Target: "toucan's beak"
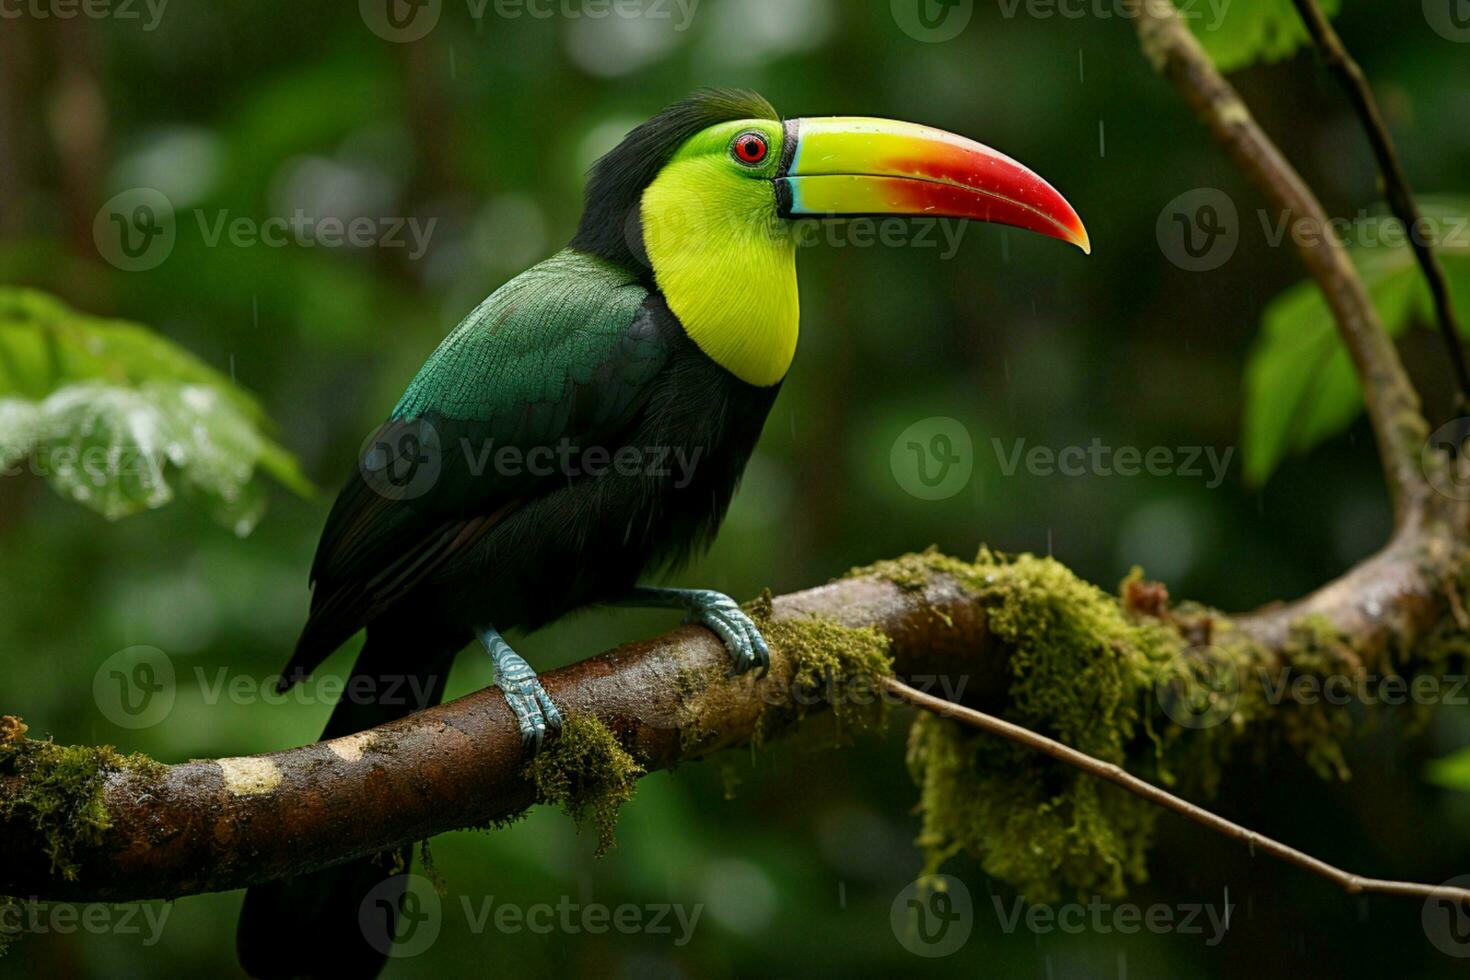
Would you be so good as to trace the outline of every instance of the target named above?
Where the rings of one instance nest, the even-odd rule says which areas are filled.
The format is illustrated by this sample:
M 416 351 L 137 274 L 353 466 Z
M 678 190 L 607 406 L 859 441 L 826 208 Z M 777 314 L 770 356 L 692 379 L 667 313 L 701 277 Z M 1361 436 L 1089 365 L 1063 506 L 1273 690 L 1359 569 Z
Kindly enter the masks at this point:
M 785 124 L 783 165 L 775 181 L 782 216 L 805 217 L 873 215 L 917 215 L 973 219 L 1024 228 L 1067 241 L 1090 253 L 1090 239 L 1078 215 L 1068 202 L 1042 178 L 1014 160 L 975 141 L 937 129 L 899 121 L 858 117 L 825 117 L 788 120 Z

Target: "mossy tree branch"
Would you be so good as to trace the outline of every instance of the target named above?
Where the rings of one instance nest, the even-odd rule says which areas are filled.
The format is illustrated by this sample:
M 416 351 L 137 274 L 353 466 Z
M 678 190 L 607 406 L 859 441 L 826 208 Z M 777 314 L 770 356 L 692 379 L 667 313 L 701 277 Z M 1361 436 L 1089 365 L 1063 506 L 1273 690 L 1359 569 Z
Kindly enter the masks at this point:
M 765 741 L 800 719 L 815 701 L 835 701 L 838 712 L 872 703 L 849 683 L 880 673 L 885 652 L 899 675 L 916 683 L 934 677 L 976 708 L 1005 712 L 1049 684 L 1049 671 L 1100 671 L 1136 679 L 1118 690 L 1118 702 L 1134 720 L 1157 712 L 1153 683 L 1212 649 L 1239 665 L 1273 664 L 1320 670 L 1323 653 L 1297 624 L 1275 645 L 1261 618 L 1119 600 L 1084 584 L 1050 559 L 1001 560 L 986 554 L 973 565 L 932 553 L 878 565 L 822 587 L 774 599 L 763 613 L 774 665 L 768 678 L 727 677 L 727 654 L 711 632 L 688 626 L 544 675 L 547 690 L 570 715 L 599 719 L 635 764 L 622 773 L 628 780 L 730 747 Z M 526 772 L 517 726 L 498 690 L 491 688 L 359 735 L 267 755 L 162 765 L 135 758 L 95 757 L 96 775 L 37 803 L 37 786 L 61 749 L 26 739 L 14 724 L 0 737 L 0 893 L 79 901 L 166 898 L 239 887 L 329 865 L 457 828 L 500 822 L 536 802 L 539 774 Z M 1389 642 L 1395 650 L 1427 650 L 1419 596 L 1450 585 L 1463 591 L 1464 567 L 1452 581 L 1410 581 L 1412 569 L 1403 567 L 1397 591 L 1383 591 L 1384 613 L 1372 638 L 1334 630 L 1361 624 L 1349 607 L 1323 602 L 1309 632 L 1368 658 L 1368 648 Z M 1149 718 L 1163 743 L 1186 748 L 1209 741 L 1211 756 L 1227 742 L 1277 727 L 1275 715 L 1242 704 L 1228 723 L 1208 732 L 1174 728 L 1163 716 Z M 1096 727 L 1094 691 L 1087 692 L 1086 718 L 1049 707 L 1020 708 L 1015 718 L 1061 733 Z M 1082 637 L 1064 660 L 1038 661 L 1038 649 L 1053 635 Z M 1310 726 L 1285 733 L 1301 749 L 1331 751 L 1331 737 Z M 46 814 L 93 813 L 84 828 Z M 812 674 L 831 671 L 835 686 Z M 1088 631 L 1108 636 L 1094 647 Z
M 39 774 L 18 774 L 13 760 L 46 744 L 24 740 L 13 726 L 10 741 L 0 742 L 0 893 L 72 900 L 164 898 L 239 887 L 313 869 L 457 828 L 491 823 L 514 815 L 537 800 L 514 719 L 498 689 L 490 688 L 359 735 L 257 757 L 192 761 L 169 766 L 106 764 L 93 804 L 104 817 L 82 828 L 38 818 L 29 801 Z M 762 717 L 783 710 L 802 640 L 782 625 L 806 620 L 879 630 L 907 672 L 976 676 L 971 683 L 996 692 L 1003 685 L 1003 662 L 971 597 L 958 582 L 943 576 L 914 591 L 870 575 L 774 600 L 770 633 L 774 664 L 768 678 L 728 678 L 728 655 L 717 638 L 704 628 L 686 627 L 542 675 L 544 686 L 567 715 L 599 718 L 641 766 L 650 771 L 751 740 L 762 730 Z M 60 865 L 48 856 L 59 849 L 67 855 Z
M 1124 0 L 1134 20 L 1145 56 L 1175 88 L 1264 196 L 1309 233 L 1292 237 L 1308 270 L 1322 290 L 1363 389 L 1365 405 L 1395 508 L 1396 532 L 1384 549 L 1337 581 L 1302 600 L 1255 617 L 1253 631 L 1268 647 L 1282 644 L 1292 623 L 1322 615 L 1345 632 L 1368 641 L 1363 648 L 1374 658 L 1391 653 L 1404 635 L 1424 635 L 1441 617 L 1455 590 L 1450 586 L 1470 544 L 1470 503 L 1434 492 L 1434 470 L 1458 468 L 1463 479 L 1470 464 L 1427 445 L 1428 426 L 1414 388 L 1342 241 L 1326 232 L 1330 221 L 1317 197 L 1252 116 L 1247 106 L 1197 41 L 1172 0 Z M 1320 44 L 1322 23 L 1308 16 L 1308 26 Z M 1398 623 L 1387 622 L 1394 615 L 1406 617 Z

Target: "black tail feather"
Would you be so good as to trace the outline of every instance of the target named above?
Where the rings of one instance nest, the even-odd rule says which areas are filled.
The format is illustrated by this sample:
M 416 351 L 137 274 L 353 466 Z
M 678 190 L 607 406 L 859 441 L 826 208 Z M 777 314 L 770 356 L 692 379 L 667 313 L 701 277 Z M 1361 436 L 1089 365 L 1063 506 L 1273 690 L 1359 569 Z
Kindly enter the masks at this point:
M 330 868 L 254 886 L 246 891 L 237 934 L 237 956 L 246 973 L 261 980 L 330 977 L 352 980 L 376 977 L 383 967 L 394 935 L 407 878 L 397 877 L 409 869 L 411 844 L 396 851 L 366 856 Z M 321 739 L 340 737 L 380 725 L 440 702 L 449 662 L 468 637 L 426 639 L 423 630 L 409 631 L 376 624 L 369 631 L 345 693 L 336 706 Z M 376 694 L 374 698 L 352 697 L 353 682 Z M 407 662 L 415 664 L 413 668 L 394 667 Z

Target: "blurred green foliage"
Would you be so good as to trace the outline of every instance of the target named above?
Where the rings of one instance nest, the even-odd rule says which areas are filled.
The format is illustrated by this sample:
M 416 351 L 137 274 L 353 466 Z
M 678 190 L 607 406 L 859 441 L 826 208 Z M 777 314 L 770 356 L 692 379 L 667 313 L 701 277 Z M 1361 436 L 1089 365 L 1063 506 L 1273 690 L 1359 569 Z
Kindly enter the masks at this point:
M 1255 484 L 1263 484 L 1289 452 L 1304 453 L 1345 430 L 1363 411 L 1361 388 L 1322 292 L 1313 281 L 1304 281 L 1272 300 L 1263 313 L 1261 335 L 1252 351 L 1246 370 L 1246 395 L 1241 436 L 1245 479 Z M 1431 295 L 1402 225 L 1394 218 L 1365 218 L 1352 227 L 1350 252 L 1387 333 L 1396 339 L 1415 324 L 1438 331 Z M 1456 309 L 1470 308 L 1470 212 L 1465 201 L 1424 201 L 1423 217 L 1447 239 L 1436 246 Z M 1470 335 L 1470 325 L 1461 320 L 1460 329 Z
M 1189 19 L 1191 26 L 1216 64 L 1224 71 L 1234 71 L 1261 62 L 1279 61 L 1292 55 L 1311 40 L 1291 0 L 1175 0 L 1176 5 Z M 1320 6 L 1329 15 L 1335 15 L 1340 7 L 1340 0 L 1320 0 Z
M 38 291 L 0 289 L 0 467 L 10 471 L 23 461 L 64 495 L 113 519 L 165 504 L 174 497 L 170 477 L 175 475 L 212 515 L 242 536 L 252 530 L 263 509 L 263 495 L 250 481 L 256 465 L 301 494 L 312 490 L 291 454 L 261 432 L 265 416 L 258 402 L 220 373 L 141 325 L 83 316 Z
M 1464 792 L 1470 792 L 1470 748 L 1465 748 L 1433 761 L 1425 769 L 1426 778 L 1431 782 L 1448 789 Z

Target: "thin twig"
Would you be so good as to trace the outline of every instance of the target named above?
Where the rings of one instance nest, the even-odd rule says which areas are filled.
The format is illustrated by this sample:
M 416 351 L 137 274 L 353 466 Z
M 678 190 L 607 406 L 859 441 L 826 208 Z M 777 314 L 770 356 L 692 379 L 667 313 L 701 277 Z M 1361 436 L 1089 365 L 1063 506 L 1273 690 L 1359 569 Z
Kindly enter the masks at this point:
M 1183 815 L 1204 826 L 1248 844 L 1253 851 L 1259 850 L 1323 877 L 1339 885 L 1351 894 L 1373 893 L 1447 899 L 1470 903 L 1470 889 L 1364 877 L 1344 871 L 1306 853 L 1259 834 L 1165 791 L 1117 767 L 1031 730 L 974 709 L 924 693 L 893 678 L 885 678 L 883 683 L 890 692 L 916 706 L 1036 750 L 1122 788 L 1146 800 Z
M 1295 6 L 1329 69 L 1338 77 L 1363 125 L 1379 166 L 1387 200 L 1394 214 L 1405 227 L 1414 252 L 1432 293 L 1439 327 L 1449 354 L 1458 385 L 1461 405 L 1470 405 L 1470 371 L 1466 365 L 1457 319 L 1452 304 L 1444 270 L 1432 246 L 1420 232 L 1422 216 L 1411 190 L 1403 166 L 1365 74 L 1350 54 L 1316 0 L 1294 0 Z
M 1420 455 L 1429 430 L 1422 416 L 1418 397 L 1379 318 L 1363 282 L 1340 240 L 1321 232 L 1330 226 L 1328 216 L 1314 193 L 1255 120 L 1237 92 L 1216 67 L 1170 0 L 1124 0 L 1126 10 L 1133 16 L 1144 53 L 1208 126 L 1242 171 L 1289 220 L 1291 236 L 1309 272 L 1321 289 L 1363 388 L 1366 411 L 1373 429 L 1400 526 L 1420 518 L 1434 496 L 1421 470 Z

